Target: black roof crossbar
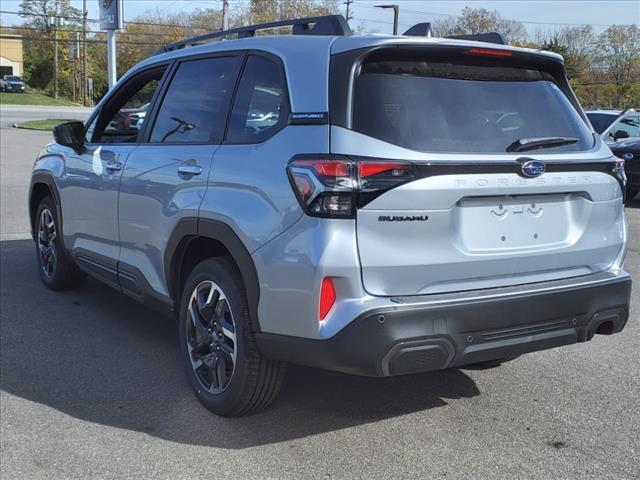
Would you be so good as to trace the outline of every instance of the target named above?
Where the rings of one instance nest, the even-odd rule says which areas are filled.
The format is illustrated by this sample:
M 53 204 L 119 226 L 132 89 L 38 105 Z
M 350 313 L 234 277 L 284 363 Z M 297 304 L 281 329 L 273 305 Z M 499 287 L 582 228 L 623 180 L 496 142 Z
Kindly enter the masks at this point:
M 444 37 L 450 39 L 469 40 L 496 44 L 507 45 L 506 41 L 502 34 L 495 32 L 490 32 L 486 33 L 464 35 L 457 35 Z
M 292 33 L 295 35 L 316 35 L 339 36 L 348 36 L 352 35 L 352 31 L 345 18 L 341 15 L 329 15 L 327 16 L 322 16 L 278 21 L 241 27 L 206 34 L 194 37 L 175 43 L 161 47 L 155 54 L 159 54 L 206 43 L 212 39 L 225 37 L 235 35 L 240 38 L 252 37 L 256 35 L 255 31 L 288 26 L 293 26 Z

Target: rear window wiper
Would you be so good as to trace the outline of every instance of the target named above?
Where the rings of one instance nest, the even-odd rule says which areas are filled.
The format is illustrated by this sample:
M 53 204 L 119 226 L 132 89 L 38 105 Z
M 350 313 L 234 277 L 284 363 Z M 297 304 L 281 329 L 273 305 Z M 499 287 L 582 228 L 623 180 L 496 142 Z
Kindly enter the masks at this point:
M 539 137 L 537 138 L 527 138 L 519 139 L 509 145 L 506 149 L 507 152 L 519 152 L 537 149 L 548 148 L 576 143 L 580 141 L 580 138 L 568 137 Z

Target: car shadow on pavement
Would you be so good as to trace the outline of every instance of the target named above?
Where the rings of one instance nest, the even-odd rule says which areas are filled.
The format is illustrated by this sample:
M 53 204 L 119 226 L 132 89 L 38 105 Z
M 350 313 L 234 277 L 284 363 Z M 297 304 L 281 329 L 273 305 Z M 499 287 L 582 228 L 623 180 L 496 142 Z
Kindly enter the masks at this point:
M 161 316 L 90 278 L 79 291 L 58 293 L 49 291 L 41 284 L 36 271 L 33 242 L 29 240 L 0 242 L 1 263 L 0 354 L 0 387 L 9 394 L 48 406 L 75 418 L 104 425 L 146 433 L 166 440 L 188 444 L 234 449 L 281 442 L 377 421 L 445 405 L 449 399 L 474 397 L 480 393 L 473 380 L 458 370 L 380 379 L 358 377 L 295 366 L 290 367 L 281 393 L 275 404 L 267 410 L 247 417 L 231 419 L 217 417 L 201 407 L 187 384 L 179 354 L 175 321 Z

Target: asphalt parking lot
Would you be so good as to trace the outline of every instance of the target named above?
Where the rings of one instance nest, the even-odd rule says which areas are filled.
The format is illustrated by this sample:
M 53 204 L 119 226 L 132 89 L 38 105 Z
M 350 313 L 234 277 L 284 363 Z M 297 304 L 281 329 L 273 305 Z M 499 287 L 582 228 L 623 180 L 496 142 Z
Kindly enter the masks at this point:
M 51 138 L 51 134 L 10 128 L 11 123 L 34 112 L 0 108 L 0 281 L 0 478 L 5 479 L 76 478 L 210 478 L 308 478 L 631 479 L 640 477 L 640 300 L 638 290 L 640 266 L 640 199 L 626 209 L 631 223 L 631 245 L 625 266 L 635 279 L 630 322 L 620 335 L 597 337 L 591 342 L 525 356 L 494 370 L 455 370 L 385 379 L 369 379 L 291 366 L 278 402 L 266 412 L 239 419 L 220 419 L 201 407 L 189 389 L 180 362 L 175 324 L 91 279 L 77 292 L 53 293 L 41 286 L 35 266 L 34 245 L 28 238 L 27 193 L 30 170 L 37 151 Z

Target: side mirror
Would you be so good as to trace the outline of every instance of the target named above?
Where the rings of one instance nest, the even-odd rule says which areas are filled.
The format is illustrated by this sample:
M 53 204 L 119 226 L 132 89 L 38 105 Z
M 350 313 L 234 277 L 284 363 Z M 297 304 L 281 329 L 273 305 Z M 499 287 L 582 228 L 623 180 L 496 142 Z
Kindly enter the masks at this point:
M 79 121 L 74 121 L 72 122 L 63 123 L 54 127 L 53 134 L 55 142 L 61 145 L 69 147 L 78 153 L 82 153 L 84 151 L 85 131 L 84 124 Z
M 616 141 L 623 138 L 629 138 L 629 134 L 627 131 L 621 130 L 616 130 L 613 136 L 614 140 L 616 140 Z

